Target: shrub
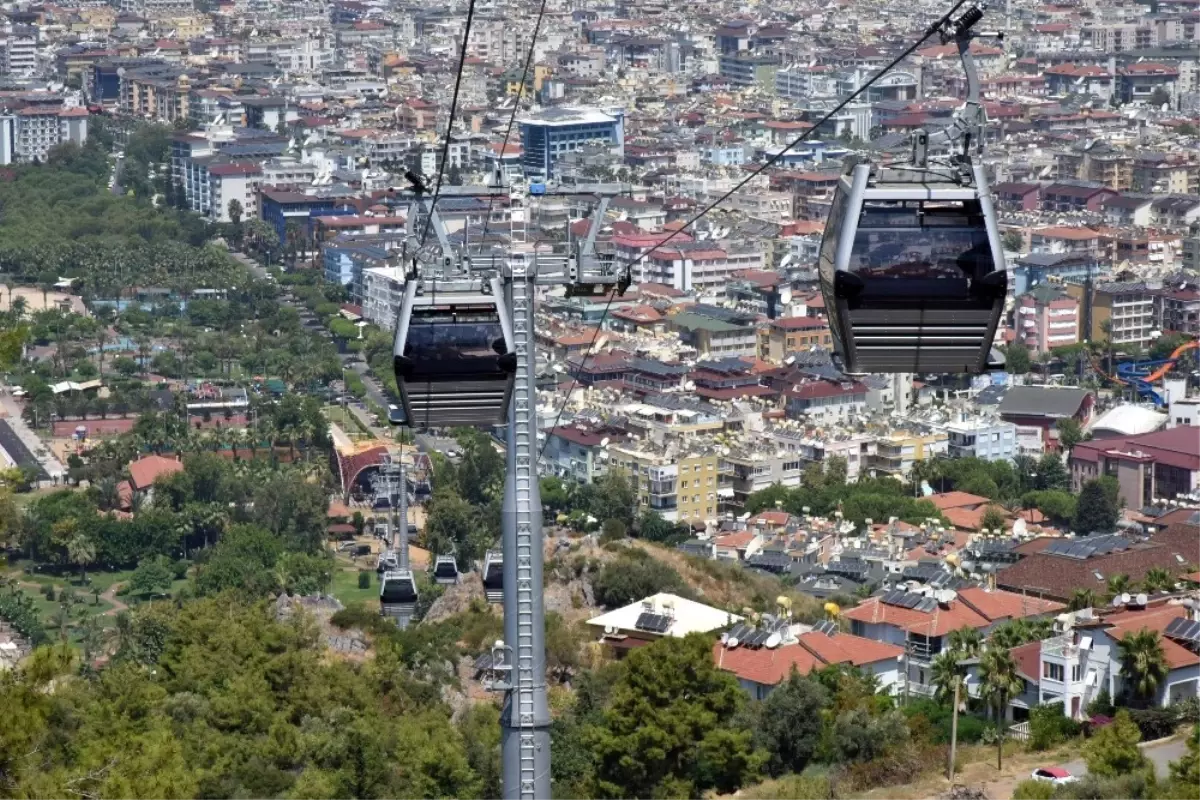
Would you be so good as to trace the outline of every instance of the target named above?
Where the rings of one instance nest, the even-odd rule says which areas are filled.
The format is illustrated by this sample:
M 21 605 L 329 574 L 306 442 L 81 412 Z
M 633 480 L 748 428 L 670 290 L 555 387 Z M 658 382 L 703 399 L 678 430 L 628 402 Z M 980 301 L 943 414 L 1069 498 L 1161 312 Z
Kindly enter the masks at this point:
M 1076 782 L 1059 786 L 1053 796 L 1059 800 L 1140 800 L 1152 796 L 1153 785 L 1144 774 L 1137 773 L 1107 778 L 1089 774 L 1083 776 Z
M 1101 716 L 1102 717 L 1112 717 L 1115 713 L 1115 708 L 1112 702 L 1110 692 L 1104 687 L 1097 695 L 1095 699 L 1087 706 L 1087 714 L 1091 717 Z
M 1200 723 L 1200 697 L 1192 696 L 1184 700 L 1169 707 L 1169 711 L 1173 713 L 1177 725 L 1196 724 Z
M 738 794 L 747 800 L 832 800 L 836 797 L 833 785 L 827 775 L 796 775 L 792 774 L 775 781 L 769 781 L 746 789 Z
M 55 593 L 55 588 L 53 584 L 46 584 L 42 587 L 41 592 L 47 600 L 54 601 L 56 596 Z
M 173 580 L 182 580 L 186 578 L 191 562 L 186 559 L 178 559 L 172 566 Z
M 1038 706 L 1030 710 L 1030 747 L 1037 751 L 1047 750 L 1079 734 L 1081 726 L 1063 714 L 1063 706 L 1061 701 Z
M 1029 779 L 1019 783 L 1015 788 L 1012 796 L 1013 800 L 1052 800 L 1055 795 L 1055 785 L 1049 781 Z
M 690 594 L 681 576 L 671 566 L 650 558 L 638 558 L 628 554 L 616 559 L 605 565 L 592 581 L 597 602 L 609 608 L 620 607 L 660 592 L 667 592 L 683 595 Z
M 1142 741 L 1149 741 L 1170 736 L 1174 733 L 1177 719 L 1176 714 L 1170 710 L 1153 708 L 1149 709 L 1132 709 L 1129 713 L 1131 718 L 1140 730 Z
M 851 792 L 863 792 L 878 788 L 911 783 L 924 773 L 945 770 L 949 749 L 942 745 L 917 745 L 910 742 L 872 760 L 853 764 L 846 769 L 846 788 Z
M 371 575 L 369 571 L 365 570 L 359 570 L 357 581 L 359 589 L 369 589 L 371 585 Z

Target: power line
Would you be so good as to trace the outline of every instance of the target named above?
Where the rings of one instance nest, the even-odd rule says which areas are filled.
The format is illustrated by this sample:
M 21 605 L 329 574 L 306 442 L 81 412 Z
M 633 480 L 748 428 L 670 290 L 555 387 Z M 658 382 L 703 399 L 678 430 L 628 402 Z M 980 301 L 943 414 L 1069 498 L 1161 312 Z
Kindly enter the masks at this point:
M 662 248 L 740 190 L 781 159 L 791 150 L 806 140 L 884 76 L 919 48 L 931 37 L 940 32 L 969 0 L 957 0 L 946 13 L 925 29 L 920 37 L 886 65 L 819 119 L 814 125 L 756 168 L 750 174 L 708 205 L 659 243 L 620 267 L 619 271 L 630 270 L 657 249 Z M 557 427 L 566 408 L 566 400 L 578 383 L 578 372 L 584 368 L 590 355 L 590 350 L 583 358 L 551 428 Z M 597 326 L 601 327 L 607 317 L 616 295 L 615 290 L 609 297 Z M 548 436 L 538 456 L 539 463 L 544 455 L 549 442 Z
M 503 171 L 505 154 L 507 145 L 524 92 L 529 70 L 532 63 L 537 39 L 547 5 L 547 0 L 541 0 L 540 6 L 531 38 L 530 45 L 524 63 L 518 91 L 510 117 L 501 144 L 501 148 L 498 158 L 499 169 Z M 495 197 L 493 194 L 488 200 L 488 207 L 482 239 L 482 243 L 486 245 L 486 238 L 490 225 L 490 218 Z
M 447 162 L 451 137 L 457 106 L 475 7 L 475 0 L 469 0 L 465 26 L 460 53 L 445 136 L 443 142 L 440 162 L 429 212 L 419 242 L 419 248 L 423 248 L 432 223 L 432 217 L 439 197 Z

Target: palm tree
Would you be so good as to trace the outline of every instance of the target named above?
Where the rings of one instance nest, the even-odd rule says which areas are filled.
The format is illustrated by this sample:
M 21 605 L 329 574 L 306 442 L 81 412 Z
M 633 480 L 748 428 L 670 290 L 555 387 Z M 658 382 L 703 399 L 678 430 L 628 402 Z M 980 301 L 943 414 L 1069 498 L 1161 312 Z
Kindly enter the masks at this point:
M 951 649 L 961 654 L 963 659 L 978 656 L 983 640 L 982 633 L 977 629 L 964 626 L 951 632 L 949 636 L 949 645 Z
M 1110 599 L 1128 591 L 1130 587 L 1130 577 L 1126 574 L 1118 574 L 1110 577 L 1107 582 L 1107 594 Z
M 980 695 L 996 712 L 998 737 L 997 769 L 1002 769 L 1003 744 L 1007 703 L 1013 696 L 1018 695 L 1024 690 L 1024 681 L 1017 675 L 1017 668 L 1010 652 L 1006 649 L 993 647 L 984 652 L 979 665 L 980 687 Z
M 1151 699 L 1167 676 L 1169 670 L 1158 632 L 1144 628 L 1136 633 L 1128 633 L 1118 641 L 1121 674 L 1126 688 L 1139 705 L 1144 705 L 1147 700 Z
M 1156 567 L 1148 570 L 1142 581 L 1142 588 L 1146 593 L 1151 594 L 1160 591 L 1165 592 L 1169 592 L 1174 589 L 1175 581 L 1170 572 L 1164 568 Z
M 1003 624 L 992 630 L 990 638 L 991 646 L 1005 651 L 1025 643 L 1030 640 L 1029 624 L 1024 619 L 1016 619 Z
M 68 560 L 80 568 L 81 572 L 81 581 L 86 582 L 86 568 L 96 559 L 96 545 L 85 535 L 79 532 L 67 542 L 67 550 Z
M 1075 611 L 1094 607 L 1098 599 L 1094 591 L 1088 588 L 1077 589 L 1073 592 L 1068 605 L 1068 610 Z
M 951 648 L 943 651 L 935 657 L 931 664 L 931 683 L 935 688 L 935 699 L 941 703 L 952 703 L 955 696 L 955 687 L 959 687 L 960 697 L 965 696 L 962 692 L 965 672 L 958 663 L 963 657 L 962 653 Z

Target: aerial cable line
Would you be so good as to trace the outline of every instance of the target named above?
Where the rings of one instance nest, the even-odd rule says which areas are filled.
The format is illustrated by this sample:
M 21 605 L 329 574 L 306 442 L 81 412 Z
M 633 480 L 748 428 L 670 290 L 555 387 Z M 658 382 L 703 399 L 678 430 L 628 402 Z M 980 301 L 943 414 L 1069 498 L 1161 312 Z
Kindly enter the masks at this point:
M 425 221 L 418 247 L 423 248 L 432 223 L 432 218 L 441 190 L 449 152 L 450 141 L 458 103 L 459 95 L 475 7 L 475 0 L 468 0 L 468 6 L 465 27 L 460 52 L 445 135 L 443 141 L 441 153 L 441 158 L 435 183 L 429 214 Z
M 630 270 L 653 252 L 663 247 L 723 203 L 780 160 L 791 150 L 806 140 L 883 77 L 916 51 L 930 38 L 942 31 L 951 21 L 960 8 L 971 0 L 957 0 L 950 9 L 925 29 L 921 36 L 891 61 L 819 119 L 813 126 L 790 142 L 787 146 L 758 166 L 745 178 L 697 213 L 658 244 L 619 267 L 618 272 Z M 581 361 L 551 428 L 557 427 L 566 408 L 567 400 L 578 383 L 578 375 L 586 365 L 591 353 L 590 349 Z M 597 327 L 601 328 L 618 293 L 614 290 L 606 303 Z M 538 460 L 543 458 L 549 442 L 548 436 L 539 453 Z
M 507 124 L 498 159 L 498 170 L 503 175 L 505 151 L 525 89 L 526 82 L 533 59 L 537 40 L 547 5 L 547 0 L 542 0 L 540 5 L 527 54 L 525 58 L 518 91 L 509 120 Z M 481 241 L 486 246 L 486 238 L 490 225 L 490 217 L 495 199 L 493 194 L 488 200 L 488 211 L 485 217 L 485 225 Z

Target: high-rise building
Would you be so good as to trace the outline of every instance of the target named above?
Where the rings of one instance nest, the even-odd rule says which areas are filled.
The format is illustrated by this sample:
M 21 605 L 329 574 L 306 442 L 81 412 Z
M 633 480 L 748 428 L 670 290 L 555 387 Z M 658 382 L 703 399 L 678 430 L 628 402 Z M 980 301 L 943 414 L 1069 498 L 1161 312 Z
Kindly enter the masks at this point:
M 624 152 L 624 112 L 617 109 L 609 113 L 595 109 L 553 107 L 531 116 L 518 120 L 523 150 L 523 162 L 527 177 L 546 179 L 554 175 L 554 164 L 561 154 L 575 151 L 590 143 L 608 144 L 622 159 Z

